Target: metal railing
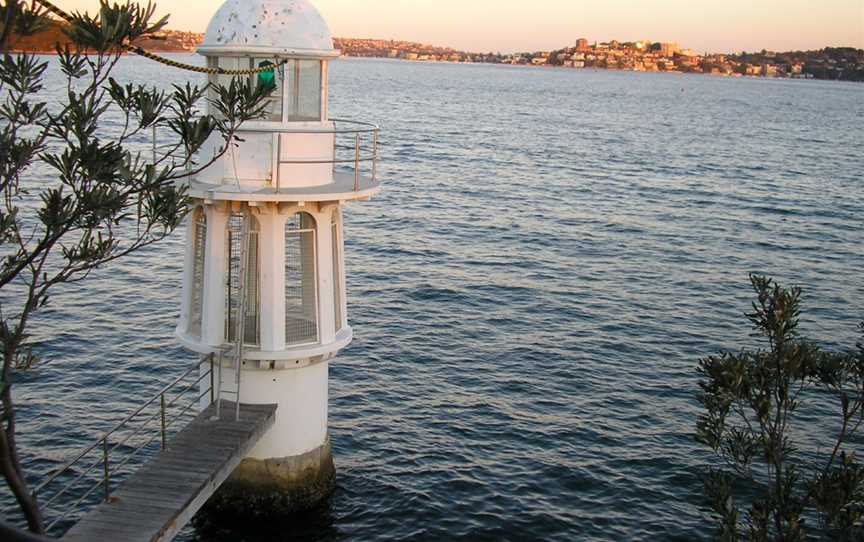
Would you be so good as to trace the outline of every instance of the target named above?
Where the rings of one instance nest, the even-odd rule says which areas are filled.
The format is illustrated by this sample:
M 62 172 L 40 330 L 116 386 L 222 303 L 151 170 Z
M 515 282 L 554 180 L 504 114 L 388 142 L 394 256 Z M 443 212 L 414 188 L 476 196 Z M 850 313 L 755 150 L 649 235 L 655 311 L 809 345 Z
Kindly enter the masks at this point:
M 242 140 L 243 134 L 276 134 L 277 138 L 275 153 L 279 153 L 275 164 L 276 170 L 273 174 L 274 188 L 278 194 L 282 189 L 281 165 L 332 165 L 334 178 L 341 168 L 354 177 L 354 191 L 360 191 L 362 177 L 367 174 L 373 183 L 377 180 L 379 153 L 380 127 L 371 123 L 342 119 L 328 119 L 333 127 L 293 127 L 274 123 L 272 126 L 260 125 L 253 127 L 241 127 L 237 134 Z M 317 159 L 283 160 L 282 155 L 283 137 L 291 134 L 316 135 L 333 135 L 333 144 L 332 157 Z M 159 133 L 155 126 L 152 131 L 152 159 L 154 163 L 164 156 L 187 162 L 187 171 L 193 171 L 193 161 L 187 161 L 182 148 L 174 144 L 159 144 Z
M 371 123 L 341 119 L 329 119 L 333 124 L 333 128 L 302 128 L 290 129 L 278 128 L 278 143 L 277 150 L 279 157 L 275 174 L 276 184 L 275 189 L 278 194 L 281 190 L 281 165 L 317 165 L 328 164 L 333 166 L 334 178 L 340 165 L 353 165 L 354 187 L 355 192 L 360 190 L 360 181 L 363 174 L 363 166 L 369 164 L 369 174 L 373 184 L 377 178 L 377 164 L 380 157 L 379 152 L 379 145 L 380 127 Z M 282 137 L 287 134 L 333 134 L 333 151 L 331 159 L 299 160 L 283 160 L 281 156 L 282 144 Z M 345 158 L 340 157 L 339 151 L 347 151 L 352 153 L 349 157 Z M 340 136 L 350 136 L 348 145 L 340 141 Z M 248 130 L 253 133 L 260 133 L 260 130 Z
M 134 412 L 38 485 L 34 492 L 46 517 L 46 528 L 49 532 L 62 525 L 71 514 L 85 505 L 94 505 L 101 501 L 110 502 L 112 487 L 127 476 L 133 460 L 148 451 L 152 453 L 167 449 L 169 442 L 169 432 L 175 424 L 184 419 L 193 417 L 190 411 L 208 395 L 210 405 L 221 392 L 221 368 L 216 372 L 214 367 L 217 356 L 221 367 L 221 354 L 210 354 L 190 368 Z M 214 378 L 218 373 L 220 379 L 218 387 Z M 101 497 L 96 501 L 96 496 L 101 487 Z M 158 447 L 154 446 L 158 439 Z

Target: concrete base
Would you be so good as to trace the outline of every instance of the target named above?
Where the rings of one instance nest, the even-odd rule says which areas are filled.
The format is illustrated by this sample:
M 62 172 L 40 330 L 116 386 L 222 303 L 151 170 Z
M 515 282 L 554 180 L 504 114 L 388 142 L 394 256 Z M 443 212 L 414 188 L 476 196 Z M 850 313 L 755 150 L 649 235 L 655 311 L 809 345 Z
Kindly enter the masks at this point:
M 207 514 L 253 517 L 279 517 L 313 509 L 327 500 L 335 489 L 335 469 L 329 437 L 326 443 L 317 449 L 303 455 L 289 458 L 261 460 L 245 459 L 207 504 Z

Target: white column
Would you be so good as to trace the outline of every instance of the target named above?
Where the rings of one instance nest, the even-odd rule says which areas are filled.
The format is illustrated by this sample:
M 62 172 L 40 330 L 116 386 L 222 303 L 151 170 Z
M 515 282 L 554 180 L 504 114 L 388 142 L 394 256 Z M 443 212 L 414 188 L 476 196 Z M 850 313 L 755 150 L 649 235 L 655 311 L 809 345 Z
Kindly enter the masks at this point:
M 331 217 L 332 208 L 326 207 L 315 215 L 316 220 L 317 258 L 319 302 L 319 331 L 322 345 L 334 342 L 336 331 L 335 326 L 333 276 Z
M 243 372 L 242 393 L 244 401 L 260 404 L 278 404 L 275 424 L 260 440 L 248 457 L 260 460 L 298 456 L 316 449 L 326 443 L 328 423 L 328 404 L 329 362 L 321 362 L 301 369 L 276 371 L 253 370 Z
M 187 335 L 189 328 L 189 321 L 191 309 L 190 304 L 191 299 L 192 277 L 194 270 L 194 241 L 195 217 L 198 207 L 194 205 L 192 210 L 186 218 L 186 224 L 184 269 L 182 285 L 181 311 L 177 330 L 178 334 Z
M 340 297 L 342 321 L 338 327 L 347 327 L 348 315 L 346 268 L 344 230 L 342 207 L 341 205 L 334 208 L 333 212 L 336 220 L 337 236 L 338 248 L 337 252 L 339 260 L 339 274 L 336 279 L 338 281 L 333 288 L 338 288 L 341 293 Z
M 323 60 L 321 64 L 321 122 L 328 122 L 329 110 L 329 61 Z
M 260 225 L 259 240 L 261 312 L 261 350 L 273 352 L 283 350 L 285 346 L 285 253 L 284 226 L 286 218 L 270 208 L 267 212 L 256 215 Z
M 208 225 L 207 232 L 205 270 L 203 289 L 204 293 L 202 328 L 202 343 L 214 347 L 220 347 L 225 341 L 225 302 L 227 258 L 226 249 L 226 234 L 230 210 L 225 205 L 213 205 L 206 208 Z

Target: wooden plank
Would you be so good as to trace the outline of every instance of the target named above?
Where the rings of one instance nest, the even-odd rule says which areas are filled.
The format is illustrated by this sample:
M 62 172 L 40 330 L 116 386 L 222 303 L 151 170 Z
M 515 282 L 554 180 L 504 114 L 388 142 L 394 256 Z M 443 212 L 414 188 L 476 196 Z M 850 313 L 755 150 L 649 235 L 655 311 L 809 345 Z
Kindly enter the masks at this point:
M 150 514 L 154 511 L 160 511 L 167 510 L 172 511 L 185 504 L 185 500 L 164 500 L 155 496 L 143 497 L 138 496 L 134 497 L 125 497 L 122 502 L 125 506 L 134 507 L 136 510 Z
M 169 476 L 180 474 L 184 474 L 193 475 L 203 473 L 210 473 L 209 463 L 235 451 L 231 449 L 226 449 L 225 451 L 217 454 L 203 454 L 195 459 L 164 458 L 159 464 L 158 472 L 164 475 Z
M 275 421 L 276 405 L 241 405 L 241 421 L 234 420 L 234 404 L 223 401 L 223 413 L 226 420 L 211 420 L 216 411 L 214 405 L 201 414 L 168 443 L 167 449 L 130 476 L 112 496 L 111 502 L 99 505 L 68 532 L 63 539 L 70 542 L 101 540 L 120 540 L 132 542 L 151 542 L 172 540 L 234 470 Z
M 133 501 L 145 499 L 150 499 L 157 500 L 161 502 L 172 502 L 184 500 L 182 495 L 172 492 L 165 492 L 162 486 L 151 484 L 145 485 L 141 484 L 136 486 L 123 494 L 122 500 L 129 501 Z M 115 496 L 112 500 L 121 500 L 121 497 Z
M 170 515 L 170 511 L 168 514 L 149 514 L 147 517 L 135 516 L 125 513 L 122 526 L 118 526 L 117 519 L 112 516 L 105 515 L 101 517 L 86 518 L 86 525 L 88 536 L 93 529 L 104 530 L 111 530 L 115 532 L 117 536 L 125 536 L 126 533 L 132 530 L 145 533 L 152 532 L 161 528 L 164 515 Z

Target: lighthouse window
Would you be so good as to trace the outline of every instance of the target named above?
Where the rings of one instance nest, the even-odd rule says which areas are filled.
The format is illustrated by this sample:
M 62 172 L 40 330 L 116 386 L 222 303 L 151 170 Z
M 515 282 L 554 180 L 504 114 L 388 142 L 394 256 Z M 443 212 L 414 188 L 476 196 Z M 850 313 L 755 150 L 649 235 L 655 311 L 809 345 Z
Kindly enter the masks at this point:
M 246 315 L 244 322 L 244 344 L 254 346 L 260 345 L 260 292 L 258 276 L 258 221 L 250 215 L 248 252 L 243 270 L 242 245 L 242 234 L 244 215 L 234 213 L 229 220 L 227 234 L 227 257 L 228 268 L 226 274 L 226 336 L 229 342 L 235 342 L 237 338 L 241 302 L 245 295 Z M 241 274 L 245 271 L 246 277 L 245 288 L 241 288 Z
M 243 68 L 248 68 L 248 59 L 245 65 L 240 57 L 208 57 L 208 68 L 219 68 L 227 70 L 237 70 Z M 219 84 L 226 87 L 230 86 L 231 82 L 234 77 L 230 75 L 226 75 L 210 74 L 209 81 L 212 85 L 209 91 L 209 97 L 211 101 L 217 100 L 217 94 L 214 87 Z
M 276 61 L 269 59 L 253 59 L 253 67 L 260 68 L 274 66 L 274 70 L 262 72 L 254 76 L 256 80 L 255 84 L 262 86 L 272 91 L 267 100 L 264 120 L 274 122 L 282 122 L 284 66 L 275 67 Z
M 196 338 L 200 338 L 202 329 L 203 299 L 203 287 L 205 271 L 204 267 L 205 263 L 207 228 L 206 213 L 200 208 L 194 212 L 191 226 L 193 230 L 193 258 L 189 320 L 189 334 Z
M 297 213 L 290 217 L 286 223 L 285 238 L 285 305 L 286 313 L 285 330 L 287 346 L 296 346 L 318 342 L 318 291 L 317 284 L 315 219 L 307 213 Z
M 343 309 L 344 300 L 343 295 L 343 280 L 341 251 L 340 215 L 337 209 L 333 215 L 331 226 L 332 246 L 332 270 L 333 272 L 332 281 L 334 292 L 334 307 L 335 329 L 337 332 L 342 329 L 344 320 Z
M 272 71 L 266 71 L 245 77 L 252 85 L 263 85 L 273 90 L 272 94 L 267 98 L 263 121 L 281 122 L 283 113 L 282 109 L 284 80 L 284 67 L 280 66 Z M 208 68 L 219 68 L 227 70 L 247 70 L 254 68 L 275 66 L 279 63 L 276 59 L 268 58 L 228 57 L 208 57 Z M 212 86 L 209 92 L 209 98 L 211 102 L 217 100 L 216 85 L 229 87 L 233 79 L 239 76 L 211 74 L 209 80 Z
M 322 65 L 321 61 L 305 60 L 294 60 L 285 65 L 288 72 L 290 94 L 288 104 L 288 121 L 321 121 L 321 101 Z

